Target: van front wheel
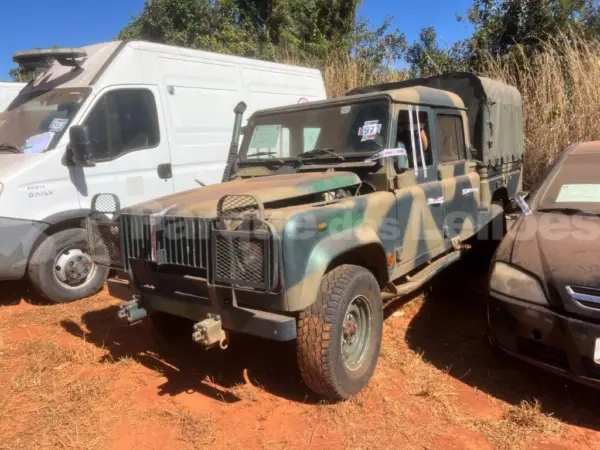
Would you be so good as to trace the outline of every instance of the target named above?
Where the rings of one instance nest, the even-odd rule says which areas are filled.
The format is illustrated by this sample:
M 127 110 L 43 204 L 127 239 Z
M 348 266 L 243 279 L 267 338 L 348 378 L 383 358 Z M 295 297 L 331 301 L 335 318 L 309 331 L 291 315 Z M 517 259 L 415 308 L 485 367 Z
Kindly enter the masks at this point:
M 36 291 L 44 297 L 56 303 L 68 303 L 94 294 L 101 289 L 108 275 L 108 268 L 99 267 L 92 262 L 87 249 L 87 234 L 85 230 L 77 228 L 60 231 L 47 237 L 35 250 L 30 260 L 28 270 L 29 280 Z
M 383 324 L 383 308 L 378 282 L 370 271 L 362 267 L 351 265 L 342 265 L 327 273 L 322 281 L 317 300 L 312 306 L 300 312 L 297 328 L 297 353 L 299 369 L 306 385 L 314 392 L 334 400 L 344 400 L 356 394 L 366 386 L 373 374 L 380 352 Z

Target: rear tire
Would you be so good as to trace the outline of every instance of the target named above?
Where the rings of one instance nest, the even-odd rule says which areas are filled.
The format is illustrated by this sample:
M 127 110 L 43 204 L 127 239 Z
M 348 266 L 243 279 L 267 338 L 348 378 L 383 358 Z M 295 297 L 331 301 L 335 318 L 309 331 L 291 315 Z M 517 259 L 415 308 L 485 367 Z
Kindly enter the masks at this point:
M 379 285 L 371 272 L 362 267 L 351 265 L 343 265 L 327 273 L 323 280 L 315 303 L 300 313 L 297 325 L 297 357 L 300 372 L 305 383 L 313 392 L 334 400 L 345 400 L 358 393 L 367 385 L 374 372 L 380 351 L 383 326 L 383 309 Z
M 74 228 L 60 231 L 47 237 L 34 251 L 30 260 L 28 268 L 29 279 L 34 289 L 42 296 L 55 303 L 69 303 L 90 296 L 98 292 L 103 286 L 106 280 L 109 269 L 94 265 L 89 258 L 87 239 L 87 233 L 84 229 Z M 71 284 L 61 281 L 61 277 L 66 277 L 64 267 L 59 266 L 64 264 L 77 268 L 69 276 L 81 275 L 81 282 L 77 283 L 77 279 L 69 280 Z M 87 264 L 82 266 L 82 260 Z

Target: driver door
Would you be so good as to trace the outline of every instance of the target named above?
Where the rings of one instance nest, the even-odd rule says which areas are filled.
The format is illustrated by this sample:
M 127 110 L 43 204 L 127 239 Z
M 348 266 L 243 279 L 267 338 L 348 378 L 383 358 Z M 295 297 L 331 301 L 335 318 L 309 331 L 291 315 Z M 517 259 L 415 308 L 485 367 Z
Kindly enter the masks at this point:
M 97 155 L 94 167 L 87 167 L 77 171 L 76 183 L 82 208 L 89 208 L 91 200 L 96 193 L 113 193 L 119 197 L 121 206 L 126 206 L 171 194 L 174 190 L 171 170 L 170 153 L 158 91 L 154 86 L 129 86 L 125 88 L 112 89 L 101 92 L 81 123 L 88 126 Z

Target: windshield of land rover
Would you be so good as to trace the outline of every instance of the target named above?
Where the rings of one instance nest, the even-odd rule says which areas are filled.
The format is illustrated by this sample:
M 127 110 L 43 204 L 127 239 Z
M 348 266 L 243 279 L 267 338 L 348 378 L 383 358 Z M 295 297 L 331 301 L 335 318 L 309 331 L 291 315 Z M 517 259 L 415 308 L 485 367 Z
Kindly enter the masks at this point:
M 252 118 L 249 122 L 240 154 L 242 160 L 295 158 L 304 153 L 318 149 L 333 152 L 337 154 L 370 153 L 384 149 L 389 123 L 389 103 L 382 99 L 349 105 L 342 105 L 318 107 L 269 115 L 259 115 Z M 328 152 L 322 152 L 326 158 Z
M 66 129 L 88 94 L 89 90 L 85 89 L 57 89 L 46 91 L 32 91 L 20 94 L 11 104 L 7 110 L 0 114 L 0 151 L 11 151 L 15 153 L 39 153 L 50 149 L 54 147 Z

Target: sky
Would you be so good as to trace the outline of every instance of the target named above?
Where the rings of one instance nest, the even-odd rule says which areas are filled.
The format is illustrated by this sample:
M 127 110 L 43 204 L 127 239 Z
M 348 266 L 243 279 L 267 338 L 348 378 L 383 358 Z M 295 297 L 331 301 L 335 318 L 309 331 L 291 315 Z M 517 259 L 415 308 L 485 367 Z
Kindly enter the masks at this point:
M 112 40 L 127 23 L 143 9 L 144 0 L 103 0 L 99 1 L 65 0 L 58 2 L 51 2 L 47 0 L 12 1 L 9 8 L 0 6 L 2 21 L 0 32 L 0 80 L 9 80 L 8 71 L 15 66 L 11 59 L 14 51 L 51 47 L 55 45 L 63 47 L 79 47 L 95 43 Z M 421 27 L 434 26 L 443 40 L 441 44 L 450 46 L 455 42 L 469 35 L 470 31 L 468 24 L 456 22 L 455 13 L 464 13 L 473 0 L 363 0 L 359 15 L 368 17 L 373 25 L 378 25 L 388 16 L 394 16 L 393 27 L 405 32 L 410 43 L 417 38 Z

